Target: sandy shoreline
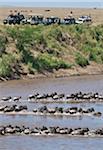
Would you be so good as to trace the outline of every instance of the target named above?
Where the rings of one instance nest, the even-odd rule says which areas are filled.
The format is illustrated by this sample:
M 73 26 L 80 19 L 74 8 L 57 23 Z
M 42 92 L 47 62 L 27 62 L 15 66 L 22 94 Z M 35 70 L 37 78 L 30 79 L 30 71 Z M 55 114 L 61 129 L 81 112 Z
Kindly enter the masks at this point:
M 10 78 L 6 77 L 7 78 L 0 77 L 0 82 L 4 81 L 5 83 L 5 81 L 14 80 L 27 80 L 31 79 L 30 80 L 34 79 L 38 79 L 49 78 L 47 79 L 54 78 L 68 78 L 78 76 L 76 77 L 81 76 L 81 77 L 85 76 L 89 76 L 88 77 L 93 75 L 94 76 L 99 76 L 103 75 L 103 71 L 102 67 L 103 65 L 100 65 L 98 68 L 98 64 L 97 66 L 92 68 L 90 65 L 91 71 L 89 68 L 89 70 L 86 68 L 77 68 L 76 70 L 70 69 L 64 70 L 66 69 L 61 69 L 58 71 L 57 71 L 54 73 L 45 72 L 45 74 L 41 74 L 39 73 L 35 75 L 30 74 L 21 76 L 19 77 Z
M 53 16 L 57 16 L 62 18 L 69 15 L 71 11 L 73 12 L 73 16 L 76 18 L 77 18 L 82 15 L 91 15 L 93 19 L 93 23 L 95 24 L 99 24 L 103 23 L 103 16 L 102 18 L 103 13 L 103 9 L 99 9 L 87 8 L 46 8 L 40 7 L 42 8 L 36 7 L 1 7 L 0 10 L 0 21 L 1 21 L 6 17 L 9 15 L 11 10 L 14 12 L 17 11 L 21 12 L 26 15 L 32 13 L 42 14 L 45 16 L 43 17 Z M 46 11 L 46 10 L 50 10 L 51 11 Z

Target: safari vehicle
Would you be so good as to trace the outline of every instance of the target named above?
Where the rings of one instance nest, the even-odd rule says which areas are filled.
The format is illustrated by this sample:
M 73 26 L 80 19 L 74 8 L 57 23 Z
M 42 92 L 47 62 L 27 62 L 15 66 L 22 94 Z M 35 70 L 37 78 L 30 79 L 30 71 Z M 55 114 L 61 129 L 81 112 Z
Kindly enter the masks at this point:
M 61 24 L 67 24 L 65 25 L 71 24 L 75 24 L 75 18 L 66 17 L 62 20 Z
M 79 17 L 76 21 L 76 24 L 82 24 L 86 22 L 91 22 L 92 20 L 93 19 L 89 16 L 83 16 Z
M 89 16 L 82 16 L 78 18 L 84 21 L 82 22 L 91 22 L 92 20 L 93 19 Z
M 30 24 L 33 25 L 43 24 L 44 16 L 41 14 L 33 14 Z
M 78 19 L 74 22 L 77 24 L 83 24 L 85 22 L 81 19 Z
M 43 23 L 43 20 L 44 18 L 42 14 L 35 14 L 31 13 L 33 14 L 28 14 L 25 19 L 23 19 L 21 23 L 24 24 L 28 24 L 35 25 Z
M 25 17 L 21 22 L 21 24 L 24 24 L 22 25 L 26 24 L 30 24 L 31 23 L 31 19 L 33 18 L 30 17 Z
M 24 18 L 24 15 L 23 15 L 19 13 L 18 13 L 15 15 L 12 14 L 10 15 L 5 19 L 3 21 L 4 24 L 11 24 L 9 25 L 14 24 L 20 24 L 21 20 L 25 19 Z
M 55 23 L 60 24 L 61 23 L 61 19 L 57 17 L 53 16 L 49 17 L 48 17 L 44 20 L 44 24 L 46 25 L 57 24 Z

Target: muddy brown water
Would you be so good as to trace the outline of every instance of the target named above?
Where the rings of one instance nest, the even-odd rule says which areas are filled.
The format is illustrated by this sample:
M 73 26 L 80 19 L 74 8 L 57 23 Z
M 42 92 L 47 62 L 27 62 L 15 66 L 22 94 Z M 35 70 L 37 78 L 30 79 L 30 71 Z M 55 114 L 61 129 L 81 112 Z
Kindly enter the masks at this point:
M 85 92 L 98 92 L 103 95 L 103 75 L 99 75 L 101 76 L 92 76 L 72 77 L 68 78 L 46 79 L 22 80 L 3 82 L 0 83 L 0 99 L 4 96 L 22 96 L 21 102 L 17 103 L 18 105 L 25 104 L 27 105 L 29 110 L 33 110 L 31 109 L 36 108 L 45 105 L 41 103 L 28 103 L 27 98 L 29 94 L 32 94 L 38 92 L 42 94 L 44 93 L 48 93 L 55 92 L 68 94 L 73 93 L 80 91 Z M 69 138 L 64 136 L 56 137 L 48 137 L 42 136 L 44 137 L 24 136 L 9 136 L 5 137 L 0 137 L 0 150 L 34 150 L 34 146 L 36 150 L 46 150 L 44 149 L 50 150 L 54 149 L 57 150 L 64 150 L 68 149 L 73 150 L 88 150 L 86 149 L 95 150 L 102 150 L 103 138 Z M 23 115 L 0 115 L 0 125 L 5 125 L 9 124 L 16 125 L 23 125 L 32 127 L 35 126 L 43 126 L 41 125 L 50 126 L 72 127 L 88 127 L 92 129 L 93 128 L 102 128 L 103 126 L 103 116 L 99 117 L 101 118 L 95 117 L 90 117 L 86 116 L 82 117 L 59 117 L 43 116 Z M 67 104 L 63 103 L 63 104 L 52 103 L 52 104 L 44 104 L 48 106 L 52 108 L 56 106 L 61 106 L 65 108 L 73 106 L 76 106 L 86 108 L 94 107 L 96 111 L 101 111 L 103 114 L 103 103 L 96 103 L 90 104 L 86 103 L 80 104 Z M 0 106 L 3 105 L 11 105 L 10 101 L 5 103 L 4 102 L 0 102 Z

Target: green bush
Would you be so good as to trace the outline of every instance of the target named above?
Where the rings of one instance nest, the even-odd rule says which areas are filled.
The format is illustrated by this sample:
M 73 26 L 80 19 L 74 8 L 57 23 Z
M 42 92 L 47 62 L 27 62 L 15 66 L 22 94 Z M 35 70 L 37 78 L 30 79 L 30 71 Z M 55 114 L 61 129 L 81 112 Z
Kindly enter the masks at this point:
M 35 74 L 36 70 L 33 68 L 33 64 L 30 62 L 28 62 L 28 70 L 30 74 Z
M 65 68 L 70 68 L 71 66 L 71 65 L 58 58 L 48 54 L 41 54 L 37 57 L 36 62 L 36 64 L 35 64 L 37 68 L 37 69 L 41 71 L 41 70 L 45 70 L 52 71 L 54 69 L 58 70 L 58 69 L 62 68 L 67 69 Z
M 82 67 L 84 67 L 88 65 L 89 65 L 89 63 L 88 59 L 85 58 L 82 54 L 78 53 L 77 52 L 75 60 L 78 65 Z
M 15 59 L 13 55 L 7 55 L 3 54 L 1 58 L 0 56 L 0 76 L 4 77 L 8 76 L 6 77 L 10 77 L 12 73 L 12 65 L 14 65 L 15 61 Z
M 15 41 L 18 35 L 19 30 L 15 27 L 15 28 L 8 27 L 7 26 L 6 31 L 11 38 Z
M 31 51 L 26 48 L 23 48 L 21 52 L 21 59 L 22 63 L 28 64 L 28 62 L 34 63 L 32 62 L 34 62 L 34 58 L 31 52 L 29 52 Z
M 26 47 L 33 48 L 31 47 L 37 45 L 35 44 L 39 45 L 43 44 L 45 47 L 47 43 L 46 42 L 46 38 L 45 38 L 43 33 L 42 33 L 41 29 L 39 30 L 40 27 L 35 27 L 37 28 L 26 26 L 24 27 L 19 28 L 15 28 L 9 29 L 8 27 L 8 31 L 7 31 L 10 37 L 12 37 L 16 44 L 16 47 L 21 51 L 23 50 L 21 49 L 28 48 Z
M 5 52 L 7 42 L 7 38 L 5 36 L 1 36 L 0 34 L 0 57 L 2 53 Z
M 89 60 L 92 61 L 96 61 L 97 60 L 97 56 L 96 53 L 95 53 L 91 51 L 89 55 Z
M 90 50 L 89 59 L 91 61 L 95 61 L 97 63 L 103 63 L 103 58 L 102 60 L 103 56 L 103 49 L 99 47 L 95 47 L 91 52 Z
M 76 25 L 75 27 L 76 31 L 80 34 L 83 33 L 84 27 L 83 25 Z
M 59 40 L 62 36 L 62 32 L 60 28 L 55 26 L 55 28 L 51 28 L 51 29 L 48 34 L 49 37 L 53 37 L 55 39 L 59 41 Z
M 42 46 L 42 44 L 46 47 L 47 46 L 47 42 L 45 36 L 44 38 L 44 34 L 40 33 L 39 34 L 37 33 L 35 34 L 34 35 L 34 39 L 36 44 L 41 44 Z

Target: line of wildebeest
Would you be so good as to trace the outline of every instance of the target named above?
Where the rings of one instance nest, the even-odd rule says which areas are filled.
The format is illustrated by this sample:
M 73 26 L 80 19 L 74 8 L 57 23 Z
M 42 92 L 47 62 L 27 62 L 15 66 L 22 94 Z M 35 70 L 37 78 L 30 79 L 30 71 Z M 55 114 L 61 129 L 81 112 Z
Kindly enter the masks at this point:
M 29 111 L 27 105 L 17 105 L 13 104 L 15 105 L 11 105 L 7 106 L 9 105 L 4 106 L 0 106 L 0 114 L 18 114 L 19 111 L 19 114 L 26 115 L 24 114 L 31 115 L 43 115 L 47 116 L 45 115 L 50 116 L 69 116 L 67 117 L 71 116 L 69 117 L 76 116 L 94 116 L 99 117 L 103 114 L 100 112 L 96 112 L 94 108 L 90 108 L 86 109 L 75 107 L 71 107 L 65 108 L 61 107 L 49 108 L 45 105 L 38 108 L 36 108 L 31 111 Z
M 67 16 L 69 17 L 64 17 L 63 19 L 55 16 L 45 17 L 41 14 L 30 14 L 27 16 L 22 15 L 24 14 L 16 13 L 18 14 L 13 15 L 15 14 L 11 14 L 5 19 L 3 21 L 4 24 L 11 24 L 9 25 L 14 24 L 14 25 L 17 24 L 24 24 L 22 25 L 27 24 L 35 25 L 42 24 L 46 25 L 57 24 L 69 24 L 67 25 L 72 24 L 81 24 L 85 22 L 91 22 L 92 20 L 91 16 L 87 15 L 85 16 L 81 16 L 77 19 L 73 17 Z
M 36 116 L 34 115 L 40 116 L 59 117 L 81 117 L 85 116 L 92 117 L 102 117 L 102 112 L 99 111 L 99 112 L 94 109 L 93 107 L 89 108 L 75 107 L 77 106 L 67 107 L 59 107 L 57 106 L 53 108 L 45 106 L 49 102 L 55 102 L 53 103 L 59 102 L 57 103 L 64 102 L 64 103 L 67 102 L 69 103 L 73 102 L 75 103 L 80 102 L 103 102 L 103 95 L 102 95 L 98 93 L 94 93 L 90 92 L 91 93 L 86 93 L 80 92 L 74 93 L 67 95 L 63 93 L 59 94 L 61 93 L 54 92 L 46 94 L 41 94 L 34 92 L 34 94 L 30 95 L 29 94 L 26 100 L 24 100 L 21 96 L 13 97 L 9 96 L 5 97 L 2 97 L 0 103 L 1 101 L 0 110 L 0 115 L 29 115 Z M 92 129 L 80 127 L 79 128 L 75 128 L 63 127 L 63 128 L 58 126 L 50 127 L 43 126 L 39 127 L 35 127 L 17 126 L 18 125 L 13 126 L 9 124 L 10 125 L 1 125 L 0 128 L 0 136 L 17 135 L 22 135 L 47 136 L 53 136 L 66 135 L 70 137 L 71 136 L 76 137 L 74 136 L 89 137 L 103 137 L 103 128 L 99 129 Z M 27 104 L 27 102 L 24 106 L 23 101 L 28 102 L 44 102 L 43 105 L 37 108 L 32 108 L 32 111 Z
M 56 103 L 62 102 L 60 103 L 65 102 L 72 103 L 72 102 L 76 103 L 77 102 L 103 102 L 103 95 L 98 93 L 99 92 L 94 93 L 90 92 L 88 93 L 84 93 L 80 91 L 80 92 L 68 94 L 53 92 L 49 94 L 50 93 L 41 94 L 37 92 L 38 93 L 33 92 L 35 93 L 28 95 L 27 99 L 29 103 L 30 102 L 58 102 Z M 17 96 L 15 97 L 9 96 L 5 97 L 3 97 L 1 98 L 1 102 L 4 101 L 10 101 L 8 102 L 16 101 L 20 101 L 22 98 L 22 96 Z
M 54 127 L 55 126 L 45 127 L 47 126 L 37 127 L 32 127 L 32 128 L 24 126 L 20 126 L 14 125 L 16 126 L 8 125 L 6 126 L 0 126 L 0 135 L 4 136 L 9 135 L 26 135 L 41 136 L 39 135 L 44 136 L 52 136 L 57 135 L 55 136 L 60 135 L 66 135 L 72 137 L 70 136 L 75 137 L 75 136 L 88 137 L 103 137 L 103 128 L 97 129 L 81 128 L 74 128 L 62 127 L 62 128 L 58 126 Z

